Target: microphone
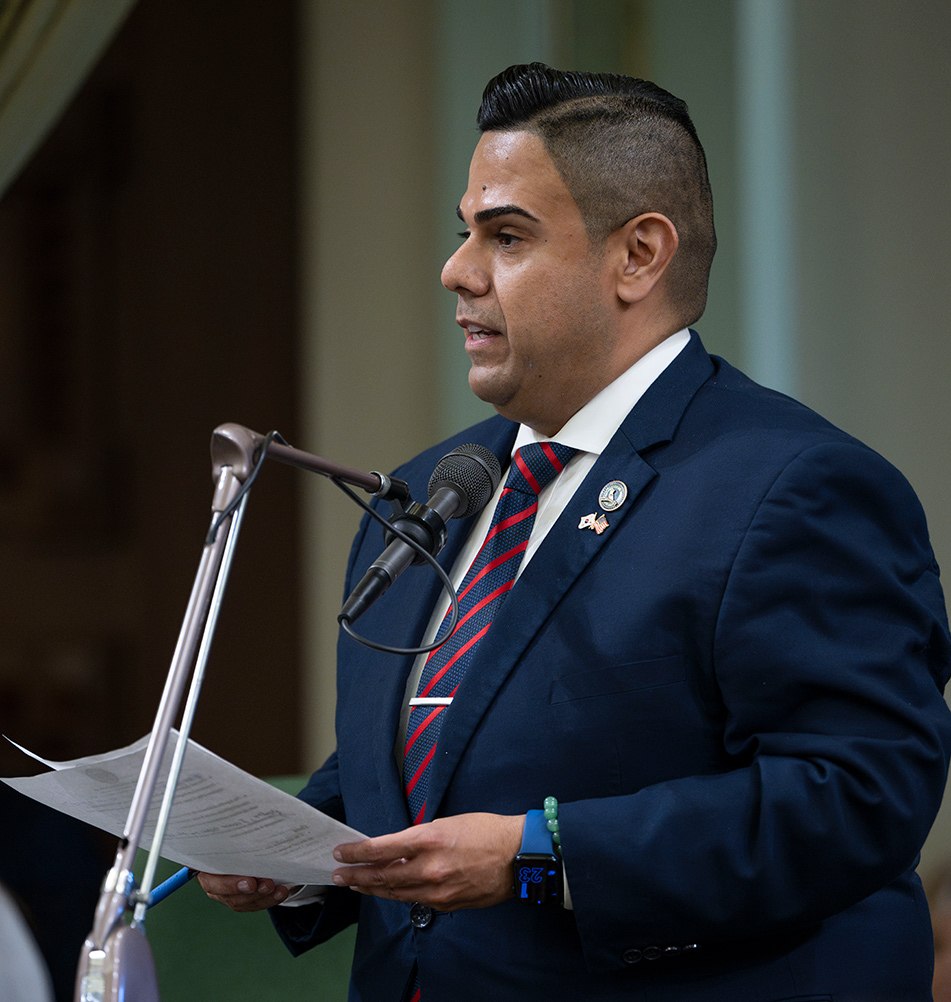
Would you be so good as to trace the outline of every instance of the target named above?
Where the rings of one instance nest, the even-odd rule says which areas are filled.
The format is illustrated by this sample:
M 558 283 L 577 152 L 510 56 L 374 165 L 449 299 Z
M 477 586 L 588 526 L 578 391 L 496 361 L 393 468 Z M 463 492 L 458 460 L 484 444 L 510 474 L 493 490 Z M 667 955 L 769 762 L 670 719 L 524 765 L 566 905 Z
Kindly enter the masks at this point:
M 498 459 L 491 451 L 477 444 L 468 444 L 459 447 L 440 459 L 429 481 L 427 505 L 414 503 L 402 514 L 391 519 L 391 523 L 415 541 L 416 547 L 398 538 L 394 539 L 372 565 L 347 599 L 338 617 L 339 622 L 352 623 L 372 605 L 410 564 L 421 562 L 420 549 L 433 556 L 440 552 L 447 538 L 446 522 L 451 518 L 466 518 L 481 511 L 495 492 L 501 479 L 501 471 Z

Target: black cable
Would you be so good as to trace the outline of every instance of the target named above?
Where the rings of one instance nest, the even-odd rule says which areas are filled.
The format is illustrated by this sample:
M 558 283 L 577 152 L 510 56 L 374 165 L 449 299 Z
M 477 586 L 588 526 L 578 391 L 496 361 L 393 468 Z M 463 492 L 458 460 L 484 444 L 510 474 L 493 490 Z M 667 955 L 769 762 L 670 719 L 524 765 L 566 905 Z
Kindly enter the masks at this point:
M 455 629 L 459 616 L 458 598 L 451 581 L 442 566 L 415 540 L 387 520 L 355 493 L 342 481 L 335 477 L 328 477 L 339 489 L 387 530 L 406 543 L 434 568 L 451 600 L 451 621 L 443 636 L 427 646 L 412 648 L 398 648 L 372 641 L 355 632 L 347 620 L 339 620 L 341 628 L 353 639 L 369 648 L 387 653 L 416 655 L 430 652 L 442 646 Z M 206 537 L 205 544 L 209 545 L 215 541 L 219 529 L 226 519 L 232 515 L 257 478 L 264 463 L 271 443 L 275 441 L 283 445 L 288 444 L 275 429 L 265 436 L 252 470 L 233 499 L 222 511 L 212 525 Z
M 205 540 L 205 545 L 210 545 L 215 541 L 219 528 L 223 523 L 236 509 L 255 481 L 265 461 L 270 444 L 274 441 L 287 446 L 286 440 L 274 429 L 266 435 L 261 446 L 260 451 L 252 470 L 231 502 L 225 507 L 211 526 Z
M 434 568 L 451 600 L 451 619 L 448 627 L 442 636 L 429 645 L 412 648 L 398 648 L 372 641 L 355 632 L 347 619 L 339 619 L 340 626 L 348 636 L 365 646 L 371 649 L 387 653 L 416 655 L 431 652 L 442 646 L 454 631 L 459 619 L 459 604 L 455 589 L 446 572 L 433 556 L 415 540 L 387 520 L 337 478 L 329 477 L 331 481 L 374 519 L 388 531 L 406 543 Z

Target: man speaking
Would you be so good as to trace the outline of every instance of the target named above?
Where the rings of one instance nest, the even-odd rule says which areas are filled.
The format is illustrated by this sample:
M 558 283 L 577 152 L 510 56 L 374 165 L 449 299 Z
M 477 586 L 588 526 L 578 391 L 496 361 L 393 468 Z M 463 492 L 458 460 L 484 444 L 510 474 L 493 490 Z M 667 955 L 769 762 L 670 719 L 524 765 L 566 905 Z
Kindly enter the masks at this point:
M 430 656 L 396 658 L 341 639 L 338 654 L 337 750 L 300 796 L 372 837 L 338 849 L 334 888 L 298 891 L 249 877 L 200 875 L 207 893 L 240 911 L 271 907 L 279 933 L 295 953 L 358 921 L 350 998 L 367 1002 L 520 1002 L 560 1000 L 924 1002 L 930 998 L 931 940 L 927 906 L 913 867 L 943 793 L 951 736 L 951 717 L 941 695 L 949 672 L 948 622 L 923 513 L 906 480 L 879 456 L 793 400 L 755 384 L 706 350 L 690 327 L 703 312 L 715 238 L 705 157 L 684 103 L 649 82 L 614 75 L 562 72 L 537 64 L 511 67 L 489 83 L 479 115 L 480 136 L 458 211 L 465 231 L 441 278 L 456 299 L 473 390 L 500 413 L 396 470 L 418 497 L 440 457 L 465 442 L 487 447 L 507 472 L 482 514 L 453 521 L 441 556 L 459 595 L 460 622 L 451 638 Z M 447 604 L 433 575 L 409 570 L 361 620 L 365 633 L 398 646 L 415 647 L 440 633 Z M 354 544 L 346 580 L 350 591 L 382 551 L 382 533 L 365 521 Z

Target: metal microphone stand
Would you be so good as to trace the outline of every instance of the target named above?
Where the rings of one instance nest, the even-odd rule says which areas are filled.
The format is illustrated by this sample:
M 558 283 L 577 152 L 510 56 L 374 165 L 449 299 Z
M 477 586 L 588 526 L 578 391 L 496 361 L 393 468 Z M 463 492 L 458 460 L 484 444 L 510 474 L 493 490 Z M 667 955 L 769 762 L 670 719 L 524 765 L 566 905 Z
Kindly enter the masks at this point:
M 175 650 L 113 866 L 106 875 L 91 930 L 83 946 L 77 972 L 74 1002 L 160 1002 L 153 956 L 144 933 L 144 916 L 196 705 L 250 485 L 265 448 L 267 457 L 357 486 L 385 500 L 404 500 L 409 497 L 405 484 L 381 474 L 363 472 L 338 465 L 269 439 L 233 423 L 216 428 L 212 437 L 212 469 L 215 486 L 212 505 L 212 520 Z M 132 868 L 160 776 L 173 725 L 193 665 L 192 681 L 173 760 L 170 767 L 149 860 L 140 889 L 136 887 Z

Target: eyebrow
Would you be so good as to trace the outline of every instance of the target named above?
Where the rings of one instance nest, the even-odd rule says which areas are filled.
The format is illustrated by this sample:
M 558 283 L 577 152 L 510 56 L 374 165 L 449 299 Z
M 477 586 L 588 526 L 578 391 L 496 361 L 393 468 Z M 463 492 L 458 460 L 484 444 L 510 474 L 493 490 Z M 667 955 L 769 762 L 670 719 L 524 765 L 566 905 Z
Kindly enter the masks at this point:
M 539 222 L 538 218 L 516 205 L 504 205 L 478 211 L 473 218 L 475 222 L 481 224 L 489 221 L 497 217 L 507 215 L 516 215 L 521 216 L 535 222 Z M 457 206 L 456 213 L 460 220 L 465 221 L 462 213 L 461 206 Z

